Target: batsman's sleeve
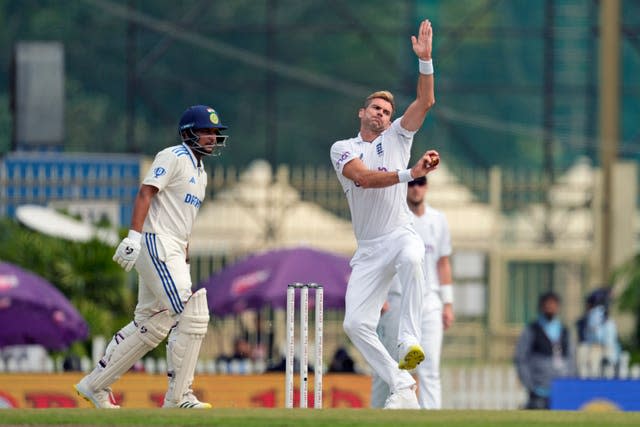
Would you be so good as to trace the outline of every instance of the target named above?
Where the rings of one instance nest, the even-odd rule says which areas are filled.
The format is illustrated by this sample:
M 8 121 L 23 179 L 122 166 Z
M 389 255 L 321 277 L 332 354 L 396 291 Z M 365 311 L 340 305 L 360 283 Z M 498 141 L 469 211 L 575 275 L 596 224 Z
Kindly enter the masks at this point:
M 152 164 L 143 181 L 143 184 L 154 186 L 161 192 L 170 183 L 172 176 L 174 176 L 179 165 L 177 156 L 169 150 L 163 150 L 157 154 Z
M 330 155 L 333 167 L 339 175 L 342 175 L 342 171 L 345 165 L 356 157 L 355 153 L 351 149 L 350 145 L 345 141 L 338 141 L 333 144 L 330 150 Z

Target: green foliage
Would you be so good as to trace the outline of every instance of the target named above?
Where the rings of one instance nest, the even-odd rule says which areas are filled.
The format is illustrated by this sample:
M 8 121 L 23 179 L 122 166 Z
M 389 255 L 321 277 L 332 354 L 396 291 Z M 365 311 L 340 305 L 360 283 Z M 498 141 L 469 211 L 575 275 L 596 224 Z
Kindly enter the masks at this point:
M 103 335 L 108 337 L 130 320 L 134 305 L 134 294 L 126 285 L 126 273 L 111 259 L 114 249 L 96 240 L 85 243 L 72 242 L 47 236 L 27 229 L 12 220 L 4 219 L 0 221 L 0 259 L 12 263 L 41 276 L 57 287 L 72 303 L 88 323 L 91 335 Z M 89 351 L 89 341 L 84 349 Z
M 614 272 L 613 277 L 613 282 L 618 283 L 620 282 L 625 284 L 625 288 L 619 298 L 619 306 L 621 310 L 633 313 L 635 317 L 635 333 L 629 343 L 630 350 L 636 352 L 640 352 L 640 252 Z
M 85 1 L 28 0 L 0 2 L 0 49 L 8 54 L 0 56 L 0 80 L 8 82 L 13 43 L 24 40 L 61 41 L 65 47 L 65 151 L 154 153 L 176 141 L 176 121 L 186 106 L 198 103 L 212 104 L 230 126 L 228 150 L 216 163 L 243 165 L 273 153 L 273 162 L 289 164 L 328 164 L 328 148 L 333 141 L 356 135 L 358 125 L 356 113 L 365 93 L 387 88 L 396 94 L 401 111 L 415 95 L 416 63 L 409 40 L 421 18 L 429 17 L 434 25 L 434 58 L 436 65 L 436 105 L 422 131 L 416 137 L 414 154 L 428 148 L 439 149 L 449 164 L 542 168 L 544 152 L 541 140 L 544 104 L 543 65 L 548 62 L 544 55 L 544 9 L 527 2 L 408 0 L 392 2 L 377 0 L 327 1 L 263 0 L 171 1 Z M 554 88 L 554 156 L 560 169 L 572 163 L 577 155 L 593 156 L 595 110 L 591 74 L 566 64 L 591 62 L 597 39 L 591 29 L 597 25 L 589 11 L 596 4 L 587 0 L 578 1 L 581 16 L 563 15 L 567 0 L 554 2 L 558 28 L 572 28 L 571 33 L 556 32 L 557 61 Z M 622 146 L 636 134 L 637 103 L 633 78 L 638 74 L 637 62 L 626 61 L 623 68 L 622 96 L 625 107 L 621 120 Z M 10 114 L 0 106 L 0 151 L 7 152 L 10 138 Z M 114 10 L 132 6 L 143 20 L 133 24 Z M 127 141 L 128 101 L 133 99 L 134 138 Z M 631 10 L 624 16 L 627 27 L 637 26 L 637 6 L 626 4 Z M 9 85 L 0 89 L 0 104 L 8 105 Z M 264 67 L 265 63 L 278 64 L 274 72 Z M 574 61 L 560 61 L 566 52 Z M 286 67 L 294 68 L 295 74 L 282 71 Z

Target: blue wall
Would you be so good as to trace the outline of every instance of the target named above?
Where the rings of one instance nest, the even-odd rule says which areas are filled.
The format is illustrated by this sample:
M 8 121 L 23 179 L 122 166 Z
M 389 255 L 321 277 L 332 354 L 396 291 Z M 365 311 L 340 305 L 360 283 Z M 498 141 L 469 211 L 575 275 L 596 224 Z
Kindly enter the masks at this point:
M 26 204 L 34 204 L 45 205 L 52 201 L 69 200 L 85 200 L 116 201 L 120 208 L 120 225 L 127 225 L 130 221 L 134 200 L 140 184 L 140 156 L 129 155 L 41 152 L 15 152 L 7 155 L 0 163 L 0 215 L 13 217 L 18 206 Z
M 564 410 L 592 410 L 615 409 L 625 411 L 640 411 L 640 380 L 604 380 L 558 379 L 553 382 L 551 394 L 551 409 Z

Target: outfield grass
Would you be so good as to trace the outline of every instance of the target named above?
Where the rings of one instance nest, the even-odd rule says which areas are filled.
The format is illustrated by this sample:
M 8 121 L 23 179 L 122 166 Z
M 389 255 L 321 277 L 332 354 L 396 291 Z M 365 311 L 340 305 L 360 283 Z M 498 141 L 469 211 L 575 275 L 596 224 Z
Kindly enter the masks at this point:
M 253 409 L 171 410 L 151 409 L 139 410 L 131 409 L 109 410 L 81 409 L 9 409 L 0 411 L 0 425 L 51 425 L 84 426 L 110 425 L 115 426 L 212 426 L 256 427 L 289 426 L 294 427 L 386 426 L 402 427 L 413 426 L 475 427 L 516 426 L 563 426 L 567 427 L 582 426 L 640 426 L 640 412 L 571 412 L 549 411 L 480 411 L 476 410 L 460 411 L 389 411 L 365 409 L 326 409 L 322 410 L 304 409 L 287 410 L 283 409 Z

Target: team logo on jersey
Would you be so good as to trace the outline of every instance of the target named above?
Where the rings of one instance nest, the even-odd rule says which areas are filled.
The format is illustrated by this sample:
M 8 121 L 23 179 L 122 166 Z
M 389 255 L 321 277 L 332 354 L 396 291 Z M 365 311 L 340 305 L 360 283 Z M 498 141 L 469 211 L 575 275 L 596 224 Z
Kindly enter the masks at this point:
M 196 183 L 195 177 L 191 177 L 191 180 L 190 178 L 189 183 L 193 184 L 197 184 Z
M 381 142 L 376 145 L 376 151 L 378 155 L 378 156 L 382 156 L 384 153 L 382 145 L 382 143 Z
M 154 178 L 156 178 L 156 179 L 166 174 L 166 169 L 165 169 L 162 167 L 156 167 L 153 171 Z
M 342 153 L 340 157 L 337 161 L 336 164 L 336 168 L 340 167 L 340 164 L 348 158 L 349 158 L 351 154 L 349 151 L 346 151 Z
M 197 196 L 187 193 L 185 196 L 184 202 L 197 208 L 199 208 L 200 207 L 202 202 Z

